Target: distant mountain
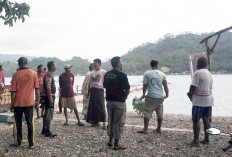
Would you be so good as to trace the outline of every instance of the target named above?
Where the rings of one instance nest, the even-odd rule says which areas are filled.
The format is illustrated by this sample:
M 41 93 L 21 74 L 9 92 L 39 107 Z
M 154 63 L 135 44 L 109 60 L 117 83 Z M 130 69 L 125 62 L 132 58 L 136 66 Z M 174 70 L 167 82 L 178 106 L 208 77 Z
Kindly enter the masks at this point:
M 189 55 L 192 54 L 205 52 L 205 46 L 198 43 L 211 33 L 196 34 L 190 33 L 184 33 L 176 36 L 169 34 L 166 35 L 161 39 L 154 43 L 146 43 L 136 47 L 121 57 L 123 61 L 123 71 L 130 75 L 139 75 L 143 74 L 146 70 L 150 69 L 150 61 L 153 59 L 158 60 L 161 67 L 169 73 L 180 73 L 184 72 L 189 71 Z M 227 73 L 232 73 L 232 32 L 224 32 L 221 36 L 215 49 L 215 51 L 212 55 L 212 69 L 214 72 Z M 57 58 L 50 58 L 40 57 L 38 58 L 26 56 L 27 58 L 31 59 L 28 66 L 34 70 L 36 70 L 37 65 L 42 64 L 46 67 L 48 61 L 54 60 L 57 64 L 57 69 L 54 75 L 59 75 L 64 72 L 64 65 L 69 64 L 73 65 L 72 72 L 75 74 L 83 74 L 87 73 L 90 62 L 88 60 L 77 57 L 73 57 L 71 60 L 63 61 Z M 12 76 L 17 68 L 17 59 L 22 56 L 18 54 L 12 55 L 0 54 L 0 64 L 3 64 L 5 73 L 8 76 Z M 109 61 L 102 63 L 102 69 L 108 70 L 112 69 Z M 209 41 L 211 47 L 215 39 L 215 38 Z
M 17 62 L 18 58 L 22 57 L 22 56 L 26 57 L 30 60 L 31 60 L 36 57 L 32 56 L 27 56 L 20 54 L 1 54 L 0 52 L 0 63 L 3 63 L 8 61 L 9 62 Z
M 161 67 L 165 67 L 166 69 L 170 69 L 169 73 L 181 73 L 189 70 L 189 55 L 192 54 L 206 52 L 204 44 L 198 44 L 202 39 L 209 35 L 209 33 L 199 34 L 187 33 L 176 35 L 176 36 L 169 34 L 165 35 L 164 38 L 154 43 L 146 43 L 133 49 L 126 54 L 121 57 L 124 63 L 124 67 L 123 70 L 128 74 L 134 75 L 135 74 L 143 74 L 146 70 L 150 69 L 150 61 L 153 59 L 158 60 Z M 232 73 L 232 33 L 227 32 L 222 34 L 220 38 L 213 54 L 212 55 L 212 70 L 215 72 L 228 73 Z M 108 62 L 103 63 L 103 68 L 107 69 L 111 68 L 109 60 Z M 210 39 L 211 47 L 216 39 Z

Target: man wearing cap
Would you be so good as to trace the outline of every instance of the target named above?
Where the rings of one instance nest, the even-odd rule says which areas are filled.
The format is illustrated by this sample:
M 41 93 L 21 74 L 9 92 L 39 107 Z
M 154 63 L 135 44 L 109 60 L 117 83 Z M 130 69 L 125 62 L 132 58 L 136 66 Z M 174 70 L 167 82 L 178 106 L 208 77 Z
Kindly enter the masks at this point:
M 59 76 L 59 83 L 61 91 L 61 100 L 62 106 L 64 109 L 64 113 L 66 121 L 64 124 L 65 126 L 69 125 L 68 121 L 68 117 L 67 108 L 72 109 L 74 109 L 74 112 L 78 121 L 77 125 L 79 126 L 83 126 L 85 125 L 81 123 L 79 118 L 78 111 L 76 105 L 73 88 L 74 82 L 74 75 L 75 74 L 71 73 L 71 65 L 67 64 L 64 68 L 65 72 Z
M 36 72 L 28 68 L 28 62 L 27 58 L 23 57 L 22 57 L 18 59 L 18 64 L 19 68 L 17 72 L 13 75 L 11 82 L 10 93 L 11 91 L 11 109 L 12 113 L 14 110 L 14 130 L 13 128 L 14 144 L 11 145 L 17 147 L 21 145 L 22 141 L 22 117 L 24 113 L 26 121 L 27 122 L 29 147 L 30 149 L 34 148 L 35 144 L 34 142 L 35 132 L 34 124 L 33 111 L 33 106 L 36 104 L 38 108 L 40 96 L 40 95 L 38 79 L 37 74 Z M 36 101 L 34 98 L 34 93 L 35 91 Z

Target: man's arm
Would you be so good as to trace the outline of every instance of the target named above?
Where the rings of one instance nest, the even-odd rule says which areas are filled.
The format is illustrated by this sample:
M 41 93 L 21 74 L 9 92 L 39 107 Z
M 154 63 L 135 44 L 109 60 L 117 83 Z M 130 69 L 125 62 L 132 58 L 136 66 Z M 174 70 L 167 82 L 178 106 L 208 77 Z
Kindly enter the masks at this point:
M 36 88 L 35 91 L 36 103 L 35 101 L 36 105 L 36 108 L 39 108 L 40 97 L 40 93 L 39 88 Z
M 47 74 L 45 78 L 45 80 L 47 91 L 48 96 L 50 104 L 51 106 L 53 104 L 52 93 L 51 92 L 51 88 L 52 76 L 49 74 Z
M 191 85 L 188 93 L 187 94 L 190 100 L 192 101 L 192 96 L 196 89 L 196 86 Z
M 16 94 L 16 92 L 11 92 L 11 106 L 10 109 L 12 113 L 14 110 L 14 105 Z
M 169 91 L 167 83 L 167 80 L 163 80 L 162 85 L 163 83 L 164 89 L 166 96 L 164 96 L 164 100 L 165 99 L 169 96 Z
M 143 94 L 140 99 L 144 99 L 145 97 L 146 92 L 148 87 L 148 84 L 143 84 Z

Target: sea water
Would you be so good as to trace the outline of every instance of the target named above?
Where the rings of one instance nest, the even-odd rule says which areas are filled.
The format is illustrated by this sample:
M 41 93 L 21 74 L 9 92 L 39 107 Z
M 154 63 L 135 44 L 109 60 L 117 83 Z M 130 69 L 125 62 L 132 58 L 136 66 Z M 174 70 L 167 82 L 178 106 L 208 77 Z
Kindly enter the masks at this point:
M 191 75 L 167 75 L 167 78 L 169 90 L 169 96 L 164 102 L 164 113 L 181 114 L 191 115 L 192 103 L 186 95 L 189 89 L 191 82 Z M 231 116 L 232 110 L 232 74 L 226 75 L 213 75 L 213 93 L 215 104 L 213 107 L 213 116 Z M 126 102 L 127 104 L 127 111 L 133 111 L 132 101 L 134 97 L 142 97 L 142 90 L 130 93 Z M 142 82 L 143 76 L 128 76 L 129 82 L 131 84 L 131 88 L 135 87 L 142 86 Z M 80 93 L 84 77 L 85 76 L 75 76 L 74 89 L 75 93 Z M 80 103 L 81 104 L 77 104 L 78 110 L 81 111 L 84 105 Z M 58 79 L 58 75 L 55 78 L 56 87 L 59 87 Z M 10 84 L 11 78 L 7 77 L 6 80 L 6 84 Z M 56 102 L 58 102 L 58 90 L 57 88 L 56 98 Z M 75 98 L 80 99 L 83 97 L 80 95 Z

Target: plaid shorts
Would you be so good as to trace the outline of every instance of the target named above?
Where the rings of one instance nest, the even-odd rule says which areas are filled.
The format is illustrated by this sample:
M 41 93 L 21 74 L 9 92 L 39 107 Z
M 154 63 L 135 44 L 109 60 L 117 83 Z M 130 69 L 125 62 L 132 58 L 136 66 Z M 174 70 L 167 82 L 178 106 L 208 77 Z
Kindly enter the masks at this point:
M 157 118 L 162 119 L 163 117 L 163 100 L 164 102 L 163 98 L 153 98 L 146 96 L 145 98 L 144 113 L 144 117 L 148 119 L 152 118 L 152 115 L 155 110 L 156 112 Z

